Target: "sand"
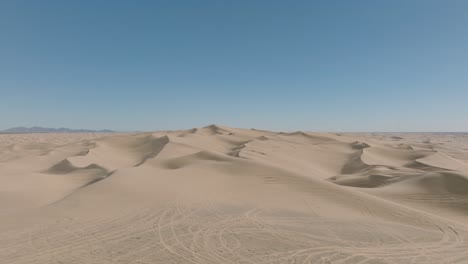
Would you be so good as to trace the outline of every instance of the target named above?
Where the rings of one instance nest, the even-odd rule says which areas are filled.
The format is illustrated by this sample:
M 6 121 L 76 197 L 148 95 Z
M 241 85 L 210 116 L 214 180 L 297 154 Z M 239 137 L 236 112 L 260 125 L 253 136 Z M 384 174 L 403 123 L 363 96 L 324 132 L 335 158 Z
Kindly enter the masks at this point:
M 211 125 L 191 130 L 130 134 L 0 134 L 0 263 L 61 263 L 65 264 L 102 263 L 321 263 L 389 263 L 468 263 L 468 205 L 468 134 L 393 133 L 282 133 Z

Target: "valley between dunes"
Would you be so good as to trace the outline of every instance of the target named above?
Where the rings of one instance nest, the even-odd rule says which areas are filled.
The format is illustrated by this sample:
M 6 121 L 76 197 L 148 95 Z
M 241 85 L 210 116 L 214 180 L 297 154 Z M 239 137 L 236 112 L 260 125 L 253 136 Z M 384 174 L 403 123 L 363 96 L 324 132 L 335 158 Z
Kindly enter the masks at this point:
M 211 125 L 190 130 L 127 134 L 72 133 L 54 134 L 0 134 L 0 264 L 42 263 L 46 264 L 165 263 L 234 263 L 257 264 L 264 263 L 375 264 L 414 263 L 429 264 L 468 263 L 468 199 L 468 134 L 309 133 L 303 132 L 283 133 Z

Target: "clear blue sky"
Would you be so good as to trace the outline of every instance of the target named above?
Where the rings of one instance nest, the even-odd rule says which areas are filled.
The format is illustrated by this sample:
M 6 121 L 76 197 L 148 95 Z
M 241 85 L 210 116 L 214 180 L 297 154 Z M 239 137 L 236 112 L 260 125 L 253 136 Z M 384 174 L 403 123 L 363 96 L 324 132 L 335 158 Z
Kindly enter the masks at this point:
M 0 7 L 0 130 L 17 125 L 122 130 L 148 130 L 190 128 L 214 123 L 239 127 L 281 130 L 355 131 L 468 131 L 468 1 L 445 0 L 293 1 L 246 0 L 232 1 L 46 1 L 2 0 Z

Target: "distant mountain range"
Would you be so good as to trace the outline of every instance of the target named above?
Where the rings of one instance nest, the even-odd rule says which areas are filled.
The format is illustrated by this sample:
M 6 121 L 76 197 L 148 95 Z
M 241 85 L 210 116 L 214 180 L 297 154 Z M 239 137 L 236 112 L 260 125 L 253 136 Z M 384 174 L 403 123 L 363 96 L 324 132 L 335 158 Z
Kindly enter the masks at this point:
M 58 128 L 48 128 L 35 126 L 33 127 L 15 127 L 4 130 L 1 130 L 0 133 L 111 133 L 116 131 L 114 131 L 105 129 L 103 130 L 96 130 L 80 129 Z

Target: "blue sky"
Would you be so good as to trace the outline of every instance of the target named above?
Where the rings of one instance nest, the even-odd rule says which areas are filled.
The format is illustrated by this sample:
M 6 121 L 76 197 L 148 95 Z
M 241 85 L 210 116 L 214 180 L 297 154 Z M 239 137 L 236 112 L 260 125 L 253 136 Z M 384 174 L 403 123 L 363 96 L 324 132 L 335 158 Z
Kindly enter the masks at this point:
M 3 0 L 0 6 L 0 130 L 17 125 L 124 130 L 151 130 L 189 128 L 215 123 L 238 127 L 281 130 L 348 131 L 468 131 L 468 1 L 445 0 L 339 1 L 243 1 L 35 1 Z

